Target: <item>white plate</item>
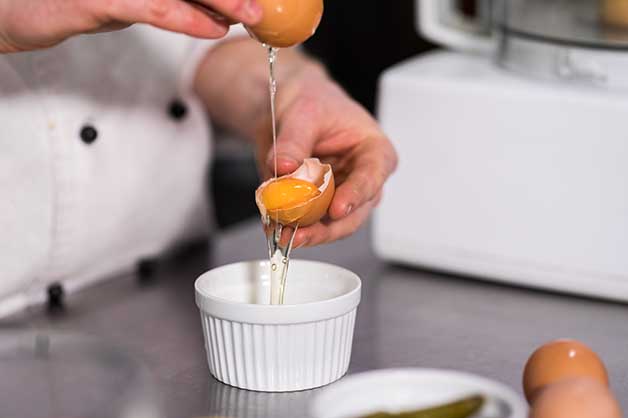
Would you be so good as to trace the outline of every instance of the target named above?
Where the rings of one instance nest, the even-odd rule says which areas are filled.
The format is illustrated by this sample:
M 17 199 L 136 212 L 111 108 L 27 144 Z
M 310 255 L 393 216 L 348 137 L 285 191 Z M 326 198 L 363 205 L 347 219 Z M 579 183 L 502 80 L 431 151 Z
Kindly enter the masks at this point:
M 386 412 L 395 413 L 415 410 L 457 400 L 466 396 L 477 394 L 484 395 L 488 400 L 480 413 L 475 416 L 479 418 L 527 418 L 528 407 L 524 399 L 508 387 L 498 382 L 476 375 L 449 370 L 411 368 L 378 370 L 350 376 L 328 387 L 315 397 L 310 405 L 310 415 L 314 418 L 358 418 L 377 412 Z

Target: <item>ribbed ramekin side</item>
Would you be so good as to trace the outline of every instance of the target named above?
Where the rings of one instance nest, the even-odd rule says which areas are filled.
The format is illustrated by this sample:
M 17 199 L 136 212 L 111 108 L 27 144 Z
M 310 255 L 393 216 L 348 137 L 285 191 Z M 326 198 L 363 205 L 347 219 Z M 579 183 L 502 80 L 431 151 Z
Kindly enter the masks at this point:
M 345 374 L 349 365 L 356 312 L 355 309 L 339 317 L 321 321 L 301 324 L 279 325 L 265 325 L 241 323 L 215 318 L 202 312 L 202 323 L 210 372 L 219 380 L 227 384 L 245 389 L 276 392 L 308 389 L 325 385 L 337 380 Z

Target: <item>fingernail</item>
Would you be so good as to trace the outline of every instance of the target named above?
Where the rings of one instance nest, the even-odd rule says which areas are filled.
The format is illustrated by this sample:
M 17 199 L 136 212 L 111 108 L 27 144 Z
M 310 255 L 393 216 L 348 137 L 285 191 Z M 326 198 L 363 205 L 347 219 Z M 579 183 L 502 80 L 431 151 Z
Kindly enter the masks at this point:
M 261 19 L 262 15 L 262 9 L 258 3 L 254 0 L 248 0 L 246 5 L 245 7 L 245 11 L 246 17 L 252 21 L 254 21 L 251 23 L 256 23 Z
M 293 170 L 299 166 L 300 164 L 296 159 L 290 156 L 286 155 L 278 154 L 277 159 L 278 167 L 280 171 L 284 171 L 287 169 Z M 271 170 L 274 169 L 274 156 L 272 152 L 268 159 L 267 163 Z M 284 167 L 287 165 L 291 166 L 293 167 Z
M 345 212 L 345 216 L 348 216 L 351 212 L 353 209 L 353 205 L 349 204 L 351 205 L 348 205 L 346 210 Z
M 277 159 L 280 161 L 284 161 L 290 163 L 296 163 L 298 162 L 297 159 L 292 156 L 292 155 L 279 151 L 277 154 Z
M 290 164 L 299 165 L 299 163 L 295 158 L 288 156 L 282 155 L 278 155 L 277 159 L 278 159 L 279 162 L 286 164 Z

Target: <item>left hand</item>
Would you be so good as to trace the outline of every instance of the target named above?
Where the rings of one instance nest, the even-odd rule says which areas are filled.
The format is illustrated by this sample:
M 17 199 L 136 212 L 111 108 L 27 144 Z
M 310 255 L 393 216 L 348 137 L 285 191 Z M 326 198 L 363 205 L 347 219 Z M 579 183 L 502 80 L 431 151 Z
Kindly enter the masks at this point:
M 263 12 L 260 5 L 254 0 L 72 0 L 0 0 L 0 53 L 19 52 L 51 47 L 70 37 L 82 34 L 118 30 L 136 23 L 148 24 L 159 28 L 204 38 L 215 39 L 224 37 L 229 29 L 229 25 L 238 21 L 251 25 L 259 23 Z
M 341 239 L 355 232 L 367 219 L 372 209 L 378 204 L 384 183 L 397 167 L 397 155 L 392 145 L 366 110 L 347 96 L 345 92 L 318 69 L 312 69 L 301 75 L 278 85 L 277 109 L 278 136 L 277 141 L 278 175 L 288 174 L 297 169 L 305 158 L 318 157 L 323 162 L 331 164 L 337 184 L 337 188 L 326 218 L 314 225 L 297 230 L 293 247 L 313 246 Z M 274 166 L 272 145 L 263 140 L 262 157 L 263 174 L 267 179 L 274 171 Z

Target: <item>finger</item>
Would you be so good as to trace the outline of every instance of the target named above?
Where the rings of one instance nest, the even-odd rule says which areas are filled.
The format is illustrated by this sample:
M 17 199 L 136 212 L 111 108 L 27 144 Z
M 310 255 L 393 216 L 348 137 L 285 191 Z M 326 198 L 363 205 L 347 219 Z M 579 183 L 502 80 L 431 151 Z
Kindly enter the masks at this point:
M 288 246 L 289 243 L 293 236 L 294 228 L 289 226 L 282 227 L 281 235 L 279 241 L 279 245 L 284 248 Z M 270 224 L 266 224 L 262 223 L 262 228 L 267 238 L 270 234 L 274 234 L 276 231 L 276 223 L 272 222 Z M 294 249 L 294 244 L 293 247 Z
M 374 199 L 381 190 L 385 181 L 396 168 L 397 157 L 393 147 L 385 137 L 367 140 L 361 145 L 362 149 L 357 152 L 354 158 L 353 168 L 344 182 L 339 185 L 335 193 L 334 198 L 330 206 L 329 213 L 331 219 L 336 220 L 346 217 L 366 203 Z
M 97 17 L 103 21 L 117 21 L 131 23 L 144 23 L 167 30 L 187 34 L 191 36 L 214 39 L 225 36 L 228 31 L 229 26 L 225 23 L 212 18 L 207 12 L 192 4 L 181 0 L 120 0 L 105 2 L 105 8 L 99 11 Z
M 293 227 L 283 227 L 281 236 L 279 244 L 283 247 L 287 247 L 293 235 L 294 229 Z M 294 247 L 294 242 L 293 245 Z
M 210 7 L 196 2 L 192 0 L 184 0 L 189 2 L 190 4 L 209 16 L 209 17 L 217 22 L 227 25 L 231 25 L 239 22 L 237 22 L 230 18 L 224 16 L 219 13 L 215 10 Z
M 254 25 L 260 22 L 262 18 L 263 10 L 256 0 L 190 0 L 207 7 L 228 19 L 241 22 L 247 25 Z
M 319 126 L 314 121 L 320 121 L 319 117 L 320 113 L 316 103 L 312 101 L 310 105 L 306 106 L 301 106 L 283 117 L 284 122 L 281 126 L 278 135 L 276 148 L 271 147 L 267 156 L 266 164 L 269 169 L 274 170 L 274 156 L 276 151 L 277 159 L 277 170 L 279 175 L 289 174 L 298 168 L 305 158 L 311 157 L 314 147 L 318 140 Z
M 293 245 L 295 248 L 308 247 L 329 243 L 346 237 L 352 234 L 367 220 L 373 205 L 369 202 L 356 210 L 349 216 L 341 220 L 335 221 L 328 223 L 318 223 L 309 227 L 297 231 Z

